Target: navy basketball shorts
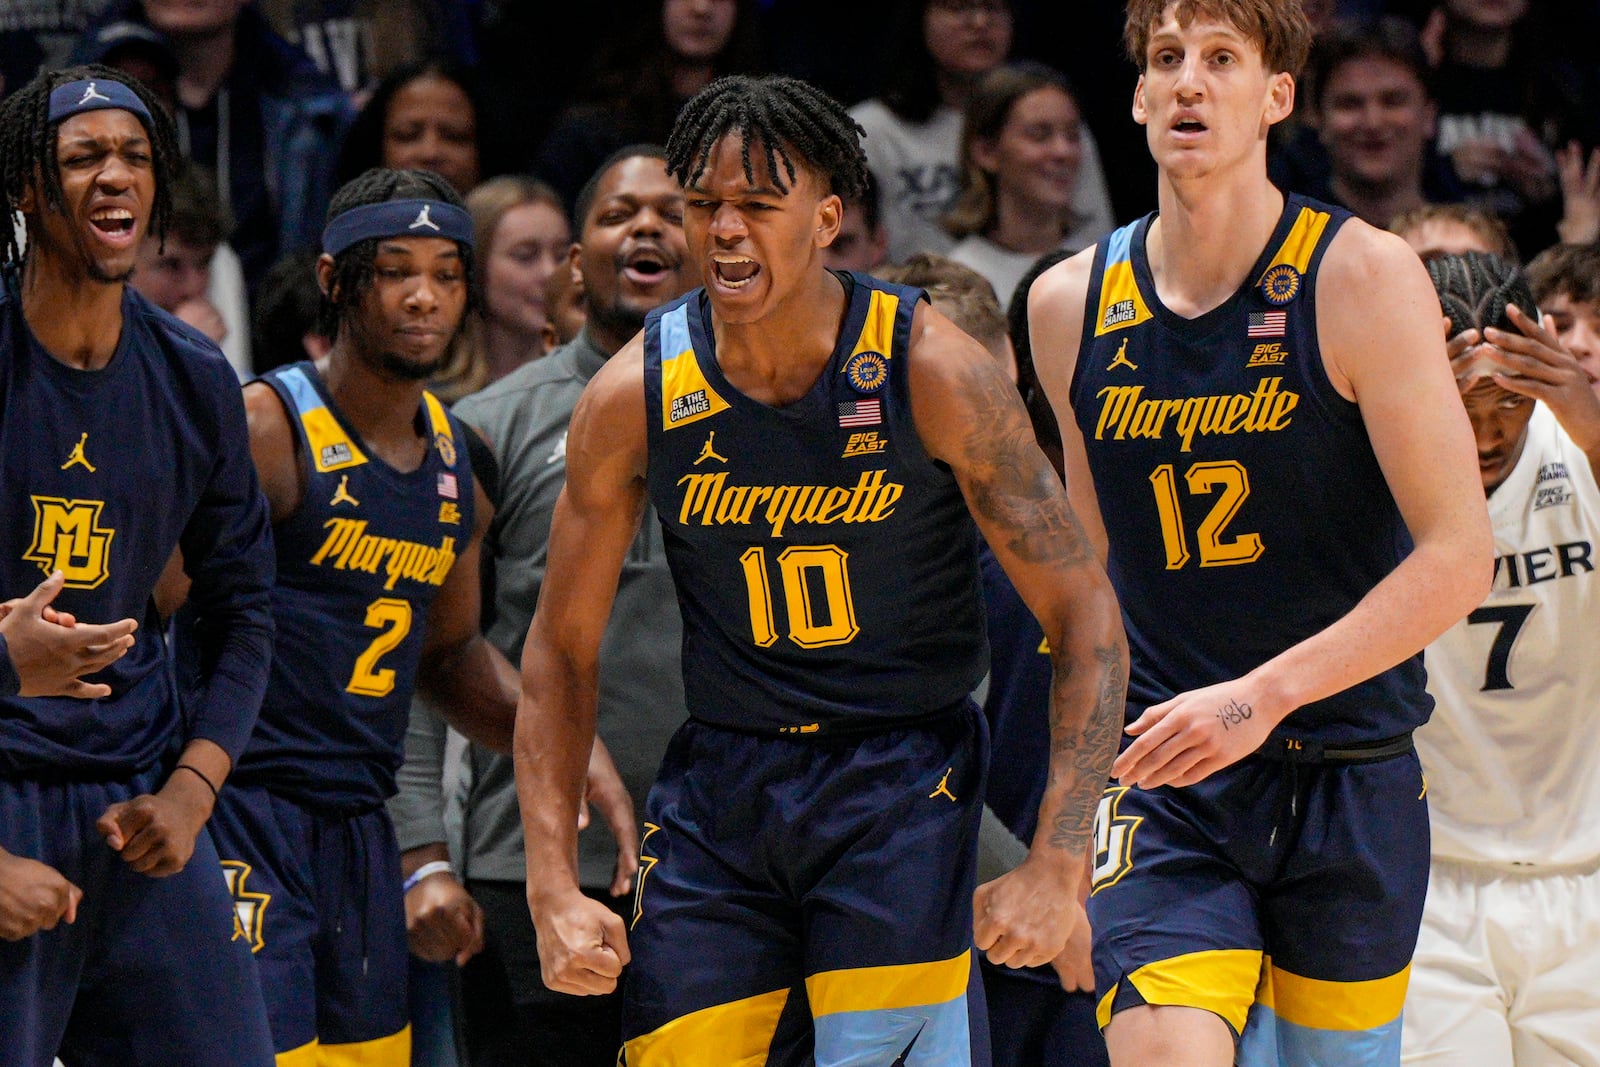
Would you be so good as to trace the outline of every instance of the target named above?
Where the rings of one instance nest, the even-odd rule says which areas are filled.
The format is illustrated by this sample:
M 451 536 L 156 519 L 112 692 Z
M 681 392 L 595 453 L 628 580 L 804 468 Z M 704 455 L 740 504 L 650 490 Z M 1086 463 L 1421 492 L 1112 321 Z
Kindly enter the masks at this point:
M 992 1067 L 1109 1067 L 1107 1048 L 1096 1021 L 1096 999 L 1092 993 L 1064 991 L 1052 967 L 1009 968 L 983 961 L 981 971 L 988 1009 Z
M 860 736 L 798 738 L 745 735 L 690 721 L 673 737 L 647 804 L 637 896 L 629 933 L 633 958 L 624 984 L 623 1031 L 627 1067 L 789 1063 L 810 1044 L 817 1067 L 987 1065 L 987 1036 L 971 944 L 975 853 L 987 761 L 987 740 L 982 715 L 972 708 L 939 723 Z
M 1096 817 L 1096 865 L 1089 904 L 1099 1021 L 1104 1028 L 1116 1011 L 1141 1004 L 1191 1006 L 1217 1013 L 1239 1036 L 1239 1065 L 1374 1065 L 1399 1063 L 1401 1015 L 1429 877 L 1429 837 L 1424 781 L 1415 752 L 1358 763 L 1290 763 L 1255 755 L 1192 786 L 1151 790 L 1114 786 L 1104 794 Z
M 409 1067 L 411 1052 L 408 999 L 408 951 L 398 847 L 390 818 L 383 808 L 355 815 L 318 812 L 254 786 L 226 786 L 211 820 L 223 869 L 237 908 L 240 935 L 255 953 L 278 1056 L 277 1067 L 311 1067 L 331 1063 L 360 1064 L 364 1067 Z
M 159 879 L 136 873 L 106 843 L 94 824 L 111 804 L 155 791 L 163 778 L 152 773 L 118 783 L 77 783 L 0 780 L 0 845 L 13 855 L 33 859 L 55 869 L 84 892 L 74 921 L 17 941 L 0 941 L 0 1067 L 41 1067 L 59 1055 L 75 1067 L 135 1067 L 182 1064 L 186 1067 L 273 1067 L 273 1050 L 259 981 L 245 945 L 234 941 L 234 912 L 209 833 L 200 831 L 191 859 L 180 873 Z

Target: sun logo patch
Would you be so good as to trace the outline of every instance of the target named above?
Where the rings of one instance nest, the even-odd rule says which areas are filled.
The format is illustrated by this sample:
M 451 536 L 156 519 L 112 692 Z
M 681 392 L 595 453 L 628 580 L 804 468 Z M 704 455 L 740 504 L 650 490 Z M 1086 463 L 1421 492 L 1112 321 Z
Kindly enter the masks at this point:
M 1271 305 L 1280 306 L 1288 304 L 1296 298 L 1301 288 L 1301 273 L 1290 264 L 1278 264 L 1264 273 L 1259 284 L 1260 293 Z
M 887 358 L 876 351 L 861 351 L 852 356 L 845 366 L 845 374 L 852 388 L 861 393 L 870 394 L 880 391 L 887 382 Z

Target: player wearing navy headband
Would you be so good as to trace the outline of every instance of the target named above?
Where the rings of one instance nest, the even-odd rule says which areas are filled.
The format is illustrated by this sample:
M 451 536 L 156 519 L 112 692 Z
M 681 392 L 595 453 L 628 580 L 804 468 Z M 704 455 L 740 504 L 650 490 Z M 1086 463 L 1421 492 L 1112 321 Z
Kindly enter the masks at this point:
M 272 631 L 269 596 L 273 565 L 268 514 L 249 455 L 245 415 L 233 373 L 212 342 L 151 305 L 125 284 L 147 229 L 161 233 L 173 144 L 165 114 L 142 88 L 105 67 L 84 67 L 43 74 L 0 104 L 0 490 L 8 518 L 0 551 L 0 589 L 21 592 L 49 574 L 65 619 L 137 619 L 144 628 L 120 659 L 129 626 L 101 652 L 114 661 L 71 696 L 0 697 L 0 1066 L 37 1067 L 58 1055 L 74 1065 L 168 1064 L 267 1067 L 274 1059 L 259 983 L 245 944 L 234 940 L 235 916 L 205 824 L 219 788 L 249 736 L 265 686 Z M 205 627 L 205 676 L 194 703 L 180 712 L 152 595 L 164 565 L 180 546 Z M 25 610 L 34 624 L 50 622 L 35 596 Z
M 471 739 L 500 751 L 508 750 L 518 683 L 516 672 L 479 632 L 479 545 L 493 511 L 469 457 L 470 431 L 423 387 L 436 374 L 468 307 L 472 268 L 472 224 L 453 189 L 431 172 L 374 169 L 349 182 L 334 196 L 316 268 L 332 350 L 323 360 L 283 366 L 245 388 L 253 454 L 271 510 L 278 562 L 272 605 L 277 628 L 271 677 L 259 724 L 214 817 L 220 852 L 266 991 L 279 1067 L 332 1062 L 401 1067 L 410 1064 L 404 886 L 395 834 L 383 802 L 394 793 L 411 696 L 418 687 Z M 475 913 L 463 906 L 457 918 L 462 945 L 480 942 Z

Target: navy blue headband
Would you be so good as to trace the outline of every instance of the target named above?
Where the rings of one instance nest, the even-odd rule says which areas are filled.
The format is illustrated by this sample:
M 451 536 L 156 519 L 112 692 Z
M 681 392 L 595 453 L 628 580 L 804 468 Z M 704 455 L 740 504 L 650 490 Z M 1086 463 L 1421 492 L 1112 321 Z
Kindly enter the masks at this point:
M 144 103 L 133 90 L 121 82 L 113 80 L 80 80 L 63 84 L 52 90 L 49 100 L 48 121 L 55 122 L 83 112 L 102 109 L 122 109 L 139 116 L 148 129 L 151 123 L 151 116 Z
M 364 239 L 424 236 L 452 239 L 469 247 L 473 245 L 473 227 L 470 215 L 463 209 L 441 201 L 424 199 L 402 199 L 358 206 L 345 211 L 329 222 L 322 235 L 322 248 L 325 253 L 335 256 Z

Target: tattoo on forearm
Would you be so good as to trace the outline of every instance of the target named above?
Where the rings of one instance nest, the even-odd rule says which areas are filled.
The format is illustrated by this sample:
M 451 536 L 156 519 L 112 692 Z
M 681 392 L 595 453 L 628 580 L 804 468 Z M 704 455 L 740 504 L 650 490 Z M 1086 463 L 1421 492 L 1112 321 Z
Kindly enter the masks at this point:
M 1126 674 L 1120 645 L 1095 648 L 1098 682 L 1094 705 L 1080 731 L 1064 720 L 1059 701 L 1053 698 L 1051 718 L 1052 752 L 1050 787 L 1059 790 L 1059 806 L 1054 817 L 1049 843 L 1052 847 L 1081 852 L 1088 847 L 1092 834 L 1093 813 L 1108 779 L 1125 710 Z M 1072 674 L 1070 663 L 1057 664 L 1055 688 L 1059 689 Z
M 1017 392 L 1004 378 L 992 373 L 975 372 L 967 377 L 973 413 L 965 445 L 969 468 L 968 486 L 972 508 L 991 525 L 1005 531 L 1008 548 L 1025 562 L 1078 564 L 1092 558 L 1088 540 L 1065 495 L 1061 483 L 1033 439 Z
M 1253 710 L 1250 704 L 1231 699 L 1228 703 L 1223 705 L 1217 710 L 1216 715 L 1223 724 L 1225 731 L 1236 725 L 1239 725 L 1253 716 Z

